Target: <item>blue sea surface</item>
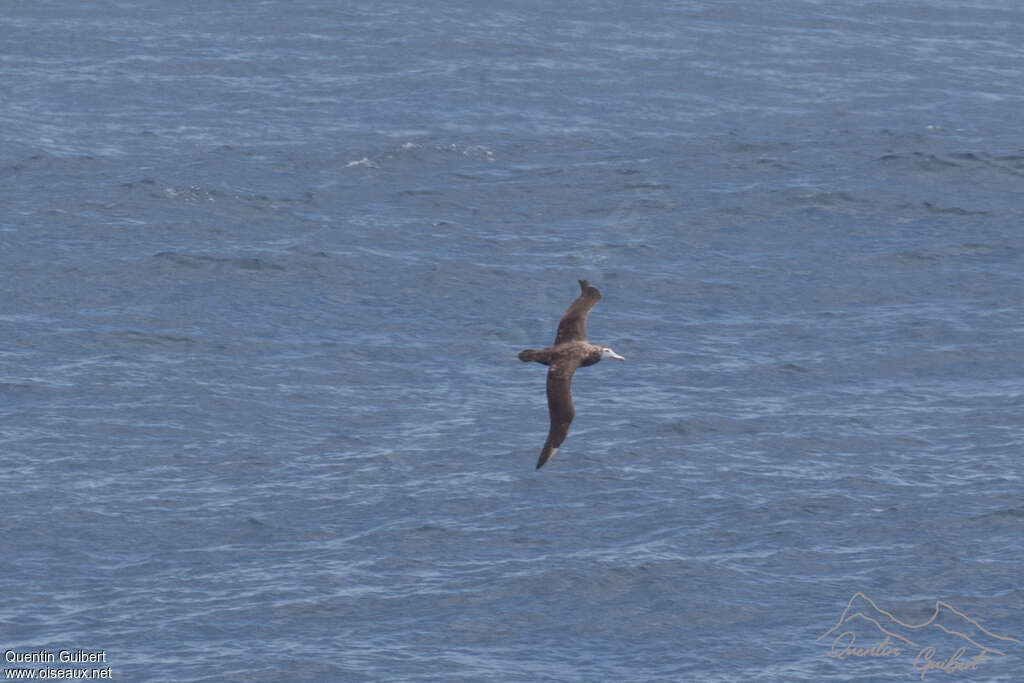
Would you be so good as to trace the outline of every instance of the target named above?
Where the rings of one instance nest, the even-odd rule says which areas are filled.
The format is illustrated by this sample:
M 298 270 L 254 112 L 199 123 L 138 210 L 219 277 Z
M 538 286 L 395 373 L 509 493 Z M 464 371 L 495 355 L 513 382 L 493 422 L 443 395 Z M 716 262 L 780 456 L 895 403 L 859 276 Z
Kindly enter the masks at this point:
M 112 679 L 128 681 L 1021 681 L 1024 651 L 1024 5 L 1006 0 L 565 3 L 183 2 L 43 0 L 5 5 L 0 23 L 0 483 L 0 647 L 5 671 L 63 669 L 60 652 L 102 653 Z M 533 469 L 548 430 L 544 367 L 517 361 L 518 350 L 547 347 L 584 278 L 604 295 L 588 320 L 589 337 L 628 358 L 581 369 L 574 379 L 576 418 L 561 450 L 541 471 Z

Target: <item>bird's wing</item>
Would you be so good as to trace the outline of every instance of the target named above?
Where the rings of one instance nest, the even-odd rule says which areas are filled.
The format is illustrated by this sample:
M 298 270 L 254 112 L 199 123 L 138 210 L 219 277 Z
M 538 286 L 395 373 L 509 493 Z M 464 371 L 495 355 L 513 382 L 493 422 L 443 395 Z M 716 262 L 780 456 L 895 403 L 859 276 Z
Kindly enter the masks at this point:
M 580 280 L 579 283 L 581 287 L 582 293 L 568 308 L 559 323 L 555 342 L 555 346 L 568 341 L 587 341 L 585 324 L 588 313 L 601 298 L 598 289 L 585 280 Z
M 549 433 L 537 463 L 537 469 L 543 466 L 554 454 L 567 436 L 572 421 L 574 417 L 574 409 L 571 392 L 572 377 L 579 364 L 578 360 L 561 360 L 552 363 L 547 375 L 547 393 L 550 421 Z

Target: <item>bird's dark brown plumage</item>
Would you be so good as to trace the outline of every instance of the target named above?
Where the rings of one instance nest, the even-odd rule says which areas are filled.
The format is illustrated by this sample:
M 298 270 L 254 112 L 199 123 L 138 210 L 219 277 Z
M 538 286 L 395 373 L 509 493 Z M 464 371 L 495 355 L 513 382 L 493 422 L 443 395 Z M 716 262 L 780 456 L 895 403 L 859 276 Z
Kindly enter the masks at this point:
M 591 285 L 585 280 L 580 280 L 581 294 L 568 308 L 559 323 L 554 346 L 571 341 L 587 341 L 585 324 L 587 316 L 592 308 L 601 300 L 601 296 L 597 288 Z
M 580 280 L 581 294 L 568 308 L 559 323 L 554 345 L 544 350 L 524 350 L 517 355 L 523 362 L 537 362 L 549 366 L 547 377 L 547 393 L 550 421 L 549 433 L 537 463 L 537 469 L 543 466 L 561 445 L 566 437 L 575 414 L 571 392 L 572 378 L 577 368 L 592 365 L 607 357 L 624 360 L 609 348 L 590 344 L 587 340 L 585 322 L 590 311 L 601 298 L 599 291 L 585 280 Z

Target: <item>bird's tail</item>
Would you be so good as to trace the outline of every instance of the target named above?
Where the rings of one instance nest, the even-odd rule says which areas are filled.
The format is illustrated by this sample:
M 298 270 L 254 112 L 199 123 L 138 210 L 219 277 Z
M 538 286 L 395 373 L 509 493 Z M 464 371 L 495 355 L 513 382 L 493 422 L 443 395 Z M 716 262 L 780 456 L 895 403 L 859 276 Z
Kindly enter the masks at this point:
M 521 351 L 518 355 L 519 359 L 524 362 L 538 362 L 546 365 L 550 365 L 550 352 L 547 350 L 536 350 L 529 349 Z

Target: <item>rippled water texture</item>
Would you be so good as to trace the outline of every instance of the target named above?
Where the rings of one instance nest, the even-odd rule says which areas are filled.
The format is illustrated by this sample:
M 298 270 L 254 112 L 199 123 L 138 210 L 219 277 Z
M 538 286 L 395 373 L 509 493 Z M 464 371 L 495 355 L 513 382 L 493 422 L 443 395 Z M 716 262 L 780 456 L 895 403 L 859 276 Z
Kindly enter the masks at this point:
M 415 6 L 362 2 L 168 3 L 47 1 L 7 6 L 0 27 L 0 270 L 0 484 L 0 648 L 11 653 L 102 651 L 115 680 L 261 680 L 668 681 L 919 680 L 924 662 L 983 656 L 956 680 L 1017 681 L 1024 666 L 1022 447 L 1024 443 L 1024 241 L 1022 237 L 1024 12 L 1015 2 L 591 3 Z M 582 369 L 575 378 L 576 422 L 556 458 L 533 471 L 548 428 L 543 367 L 515 360 L 519 349 L 547 346 L 582 277 L 602 290 L 587 331 L 629 359 Z

